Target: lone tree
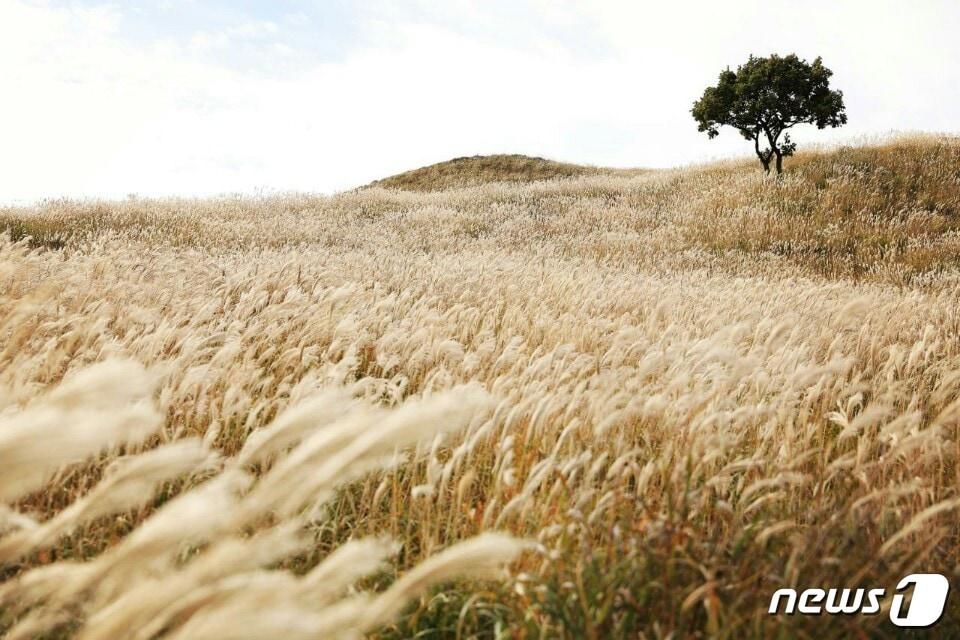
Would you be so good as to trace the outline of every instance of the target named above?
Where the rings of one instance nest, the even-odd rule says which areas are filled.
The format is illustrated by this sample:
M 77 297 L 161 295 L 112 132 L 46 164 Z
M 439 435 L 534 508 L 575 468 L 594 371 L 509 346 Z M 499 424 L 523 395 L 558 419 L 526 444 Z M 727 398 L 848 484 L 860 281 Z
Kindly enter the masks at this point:
M 815 124 L 819 129 L 841 126 L 847 122 L 841 91 L 830 90 L 829 82 L 832 72 L 822 64 L 820 56 L 810 64 L 793 54 L 782 57 L 775 54 L 767 58 L 750 56 L 749 60 L 734 72 L 728 68 L 720 73 L 717 85 L 706 88 L 701 98 L 694 103 L 691 113 L 698 123 L 698 130 L 707 133 L 710 140 L 718 135 L 720 126 L 727 125 L 738 129 L 745 139 L 753 141 L 756 153 L 764 170 L 769 173 L 771 160 L 775 155 L 777 175 L 781 174 L 783 157 L 792 155 L 797 145 L 791 141 L 787 130 L 800 123 Z

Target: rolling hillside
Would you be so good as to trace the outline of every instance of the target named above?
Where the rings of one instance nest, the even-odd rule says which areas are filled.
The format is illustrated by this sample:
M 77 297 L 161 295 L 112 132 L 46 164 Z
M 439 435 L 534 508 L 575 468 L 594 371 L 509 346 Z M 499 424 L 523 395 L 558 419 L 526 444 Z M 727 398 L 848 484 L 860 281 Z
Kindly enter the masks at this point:
M 894 587 L 909 572 L 953 572 L 960 554 L 956 523 L 960 503 L 960 140 L 930 135 L 796 155 L 779 181 L 744 160 L 658 171 L 605 171 L 528 159 L 467 159 L 418 170 L 334 196 L 52 202 L 0 211 L 0 631 L 24 638 L 442 638 L 784 638 L 897 637 L 885 616 L 770 616 L 770 595 L 784 586 Z M 953 597 L 937 632 L 960 638 L 960 598 Z

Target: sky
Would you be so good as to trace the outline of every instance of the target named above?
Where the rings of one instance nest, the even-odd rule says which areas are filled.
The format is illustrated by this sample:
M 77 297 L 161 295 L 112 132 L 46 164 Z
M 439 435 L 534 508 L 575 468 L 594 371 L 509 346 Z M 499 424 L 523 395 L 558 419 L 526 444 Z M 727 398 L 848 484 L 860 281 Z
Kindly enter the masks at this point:
M 689 107 L 722 69 L 743 63 L 750 54 L 792 53 L 811 60 L 819 54 L 834 72 L 833 87 L 843 90 L 850 124 L 837 131 L 798 126 L 793 137 L 800 145 L 862 140 L 896 131 L 960 131 L 960 3 L 955 0 L 806 0 L 640 1 L 590 0 L 442 0 L 270 0 L 133 0 L 113 3 L 0 0 L 0 202 L 22 204 L 55 197 L 98 198 L 289 191 L 336 192 L 405 170 L 459 156 L 496 153 L 521 153 L 593 165 L 668 167 L 751 153 L 749 145 L 732 129 L 711 140 L 697 131 Z

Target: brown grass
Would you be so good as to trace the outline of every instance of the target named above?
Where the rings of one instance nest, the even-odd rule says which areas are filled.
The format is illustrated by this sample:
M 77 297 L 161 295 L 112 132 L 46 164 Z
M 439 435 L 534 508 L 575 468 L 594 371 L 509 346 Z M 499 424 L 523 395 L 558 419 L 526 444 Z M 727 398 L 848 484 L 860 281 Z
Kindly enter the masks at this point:
M 632 175 L 591 175 L 525 184 L 498 183 L 420 193 L 375 187 L 333 197 L 56 203 L 0 212 L 4 225 L 21 229 L 22 241 L 0 245 L 0 456 L 36 462 L 3 494 L 5 626 L 30 630 L 32 624 L 96 636 L 224 637 L 223 619 L 274 637 L 291 629 L 252 626 L 256 617 L 321 632 L 336 623 L 383 637 L 513 634 L 517 637 L 826 637 L 892 633 L 879 617 L 767 616 L 770 593 L 783 586 L 884 586 L 915 570 L 954 573 L 960 548 L 956 517 L 960 440 L 960 271 L 957 263 L 960 148 L 956 139 L 940 137 L 798 155 L 780 182 L 738 162 Z M 486 576 L 482 557 L 509 558 L 516 548 L 500 537 L 430 560 L 447 547 L 493 529 L 536 542 L 503 585 L 456 580 L 427 591 L 418 571 L 449 581 L 457 569 Z M 325 578 L 355 561 L 356 570 L 330 596 Z M 945 635 L 960 630 L 956 597 L 938 629 Z M 427 594 L 395 623 L 399 594 Z M 185 446 L 173 465 L 163 447 Z M 135 458 L 104 471 L 123 453 Z
M 638 173 L 642 170 L 617 170 L 559 162 L 542 158 L 515 154 L 509 155 L 498 155 L 462 157 L 416 169 L 375 181 L 367 186 L 425 192 L 472 186 L 496 182 L 519 182 L 523 183 L 591 175 L 628 175 Z

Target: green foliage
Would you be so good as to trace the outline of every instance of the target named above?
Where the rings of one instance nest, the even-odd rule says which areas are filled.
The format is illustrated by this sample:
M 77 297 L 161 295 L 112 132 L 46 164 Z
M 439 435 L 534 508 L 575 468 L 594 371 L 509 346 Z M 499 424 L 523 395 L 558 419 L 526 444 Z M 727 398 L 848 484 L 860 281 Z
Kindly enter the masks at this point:
M 745 139 L 754 142 L 755 151 L 764 169 L 769 172 L 771 161 L 775 155 L 777 174 L 782 173 L 782 157 L 793 155 L 797 145 L 790 140 L 787 130 L 798 124 L 812 124 L 821 129 L 828 127 L 839 127 L 847 122 L 842 92 L 830 89 L 829 82 L 832 72 L 822 64 L 821 58 L 817 57 L 811 64 L 793 54 L 782 57 L 774 54 L 766 58 L 753 56 L 735 72 L 728 69 L 720 73 L 717 85 L 706 88 L 701 98 L 694 103 L 691 112 L 698 124 L 698 130 L 705 133 L 712 139 L 718 135 L 720 126 L 731 126 L 739 130 Z

